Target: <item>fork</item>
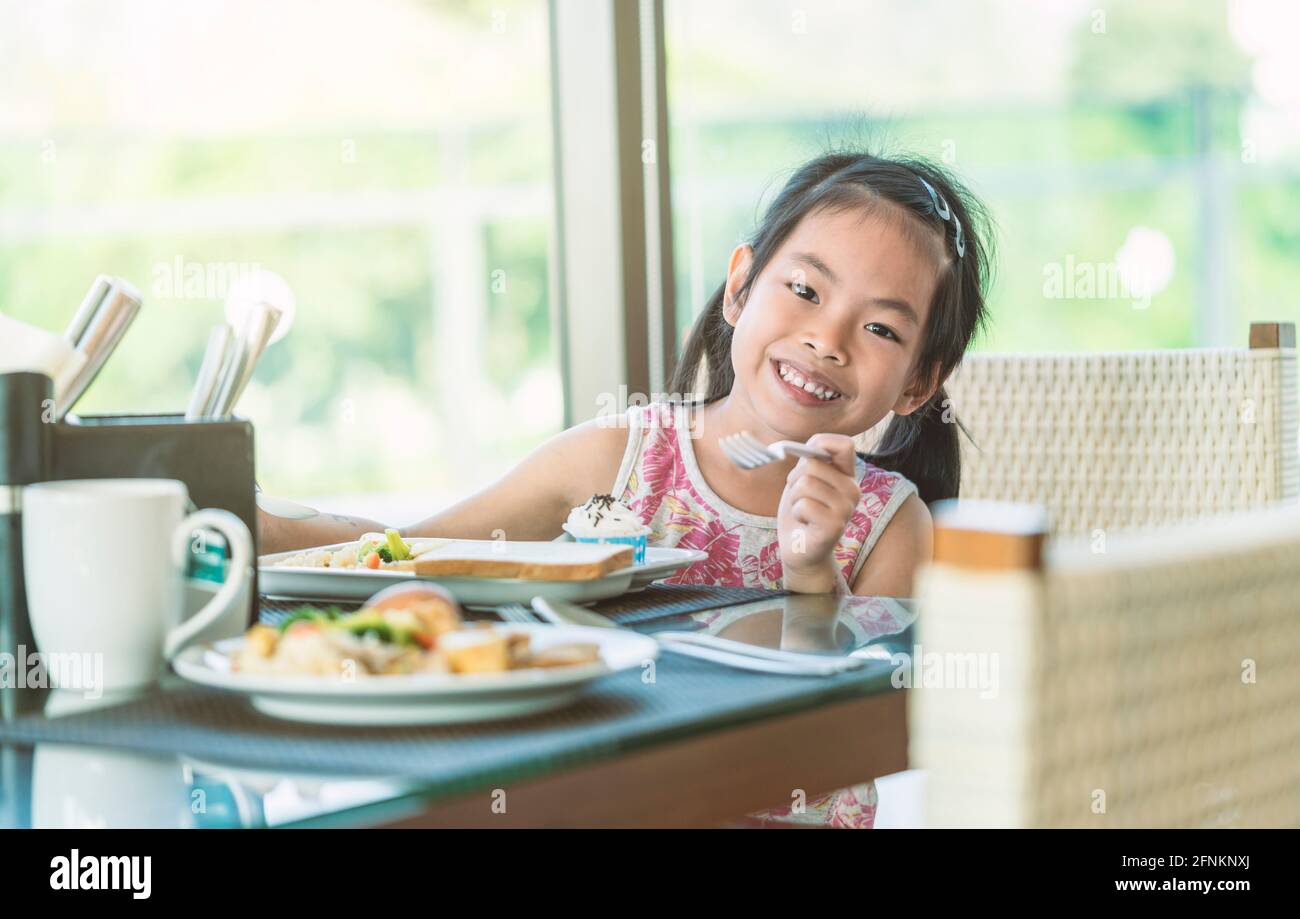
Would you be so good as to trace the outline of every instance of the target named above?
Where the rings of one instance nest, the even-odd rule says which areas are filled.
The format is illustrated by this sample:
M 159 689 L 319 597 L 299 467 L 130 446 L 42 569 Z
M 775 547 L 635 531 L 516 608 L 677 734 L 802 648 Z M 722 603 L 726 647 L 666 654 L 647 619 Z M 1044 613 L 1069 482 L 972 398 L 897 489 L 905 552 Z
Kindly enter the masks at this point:
M 537 620 L 529 609 L 521 604 L 515 603 L 497 607 L 495 611 L 503 621 L 521 624 L 535 624 Z
M 720 439 L 719 443 L 725 455 L 739 468 L 749 470 L 782 460 L 791 455 L 830 461 L 832 456 L 823 450 L 793 441 L 785 440 L 765 445 L 746 430 Z

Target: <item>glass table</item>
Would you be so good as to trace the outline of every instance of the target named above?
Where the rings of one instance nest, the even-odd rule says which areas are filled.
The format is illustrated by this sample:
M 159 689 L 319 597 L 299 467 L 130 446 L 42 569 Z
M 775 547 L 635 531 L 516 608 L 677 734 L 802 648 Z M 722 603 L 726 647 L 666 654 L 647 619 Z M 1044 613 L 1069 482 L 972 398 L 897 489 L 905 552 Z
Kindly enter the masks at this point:
M 694 630 L 752 644 L 822 655 L 867 657 L 861 668 L 829 678 L 757 675 L 665 653 L 658 662 L 661 684 L 678 688 L 641 705 L 651 688 L 609 677 L 595 684 L 590 693 L 610 696 L 606 715 L 575 725 L 561 718 L 428 729 L 416 737 L 430 752 L 430 766 L 413 776 L 349 768 L 295 768 L 241 758 L 241 739 L 196 720 L 158 739 L 136 723 L 96 730 L 96 717 L 124 706 L 160 701 L 199 691 L 171 675 L 145 691 L 94 698 L 42 689 L 10 690 L 0 726 L 0 825 L 6 828 L 390 826 L 701 826 L 726 824 L 732 817 L 789 802 L 793 791 L 821 792 L 907 769 L 905 694 L 897 685 L 898 655 L 911 652 L 912 603 L 899 599 L 790 595 L 653 621 L 637 631 Z M 293 734 L 293 722 L 275 722 L 280 733 Z

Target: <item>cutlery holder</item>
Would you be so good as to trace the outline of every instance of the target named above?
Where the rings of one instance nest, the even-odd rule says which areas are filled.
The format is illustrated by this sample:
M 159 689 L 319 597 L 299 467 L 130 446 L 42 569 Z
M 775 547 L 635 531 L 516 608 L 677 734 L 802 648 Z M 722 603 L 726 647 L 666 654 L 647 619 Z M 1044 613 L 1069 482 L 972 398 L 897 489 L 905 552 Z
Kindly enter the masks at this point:
M 228 509 L 248 526 L 253 538 L 255 556 L 257 535 L 253 427 L 248 420 L 187 420 L 180 414 L 85 416 L 56 421 L 50 379 L 40 373 L 0 373 L 0 653 L 15 653 L 20 644 L 33 649 L 24 588 L 21 534 L 22 486 L 44 481 L 95 478 L 165 478 L 183 481 L 195 506 Z M 255 622 L 257 587 L 255 564 L 248 621 Z

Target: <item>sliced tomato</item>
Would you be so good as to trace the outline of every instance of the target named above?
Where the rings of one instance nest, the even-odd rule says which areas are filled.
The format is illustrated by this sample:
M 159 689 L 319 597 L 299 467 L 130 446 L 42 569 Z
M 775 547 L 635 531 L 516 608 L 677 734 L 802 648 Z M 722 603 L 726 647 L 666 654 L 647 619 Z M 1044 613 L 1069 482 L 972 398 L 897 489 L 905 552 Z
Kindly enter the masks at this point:
M 433 648 L 435 643 L 435 639 L 433 635 L 428 633 L 416 631 L 411 633 L 415 641 L 421 645 L 424 649 L 428 650 Z

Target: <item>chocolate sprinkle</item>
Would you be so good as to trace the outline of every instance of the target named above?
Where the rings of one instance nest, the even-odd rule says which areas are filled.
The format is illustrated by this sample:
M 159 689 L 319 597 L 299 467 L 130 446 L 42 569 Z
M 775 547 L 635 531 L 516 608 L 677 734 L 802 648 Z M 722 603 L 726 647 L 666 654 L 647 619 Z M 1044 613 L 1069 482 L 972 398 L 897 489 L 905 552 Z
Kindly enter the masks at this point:
M 616 498 L 609 494 L 600 494 L 592 496 L 586 504 L 589 514 L 594 514 L 594 525 L 598 525 L 601 520 L 603 520 L 606 511 L 610 511 L 614 505 L 618 503 Z

